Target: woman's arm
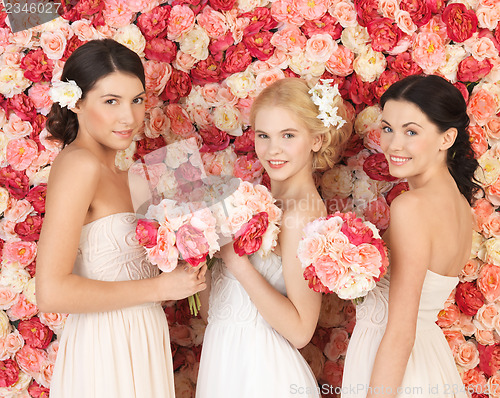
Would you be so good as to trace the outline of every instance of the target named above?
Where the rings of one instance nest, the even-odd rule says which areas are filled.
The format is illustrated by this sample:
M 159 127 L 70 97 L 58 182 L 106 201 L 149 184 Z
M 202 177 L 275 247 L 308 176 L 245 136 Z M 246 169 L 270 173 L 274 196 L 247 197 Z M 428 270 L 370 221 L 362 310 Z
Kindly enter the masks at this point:
M 198 279 L 199 273 L 189 274 L 180 268 L 169 274 L 162 274 L 158 277 L 142 280 L 117 282 L 97 281 L 72 274 L 79 244 L 81 229 L 93 200 L 100 179 L 101 165 L 90 152 L 78 149 L 59 157 L 52 166 L 46 201 L 46 212 L 38 247 L 36 279 L 36 287 L 37 305 L 41 311 L 69 313 L 106 311 L 145 303 L 185 297 L 204 288 L 204 278 Z
M 422 205 L 418 197 L 408 192 L 393 201 L 391 205 L 389 237 L 391 244 L 390 285 L 389 296 L 388 323 L 376 356 L 370 382 L 368 397 L 391 396 L 396 396 L 398 388 L 401 384 L 405 373 L 409 357 L 414 344 L 419 304 L 422 287 L 430 260 L 431 244 Z
M 201 306 L 199 312 L 201 317 L 204 321 L 205 323 L 209 323 L 208 322 L 209 298 L 211 290 L 211 270 L 207 270 L 205 277 L 206 287 L 204 290 L 199 292 L 199 296 L 201 304 Z
M 282 267 L 287 293 L 285 297 L 271 285 L 267 281 L 252 265 L 247 256 L 238 257 L 230 243 L 221 249 L 222 257 L 226 265 L 243 286 L 260 313 L 263 317 L 274 329 L 288 340 L 297 348 L 303 348 L 310 340 L 316 327 L 321 304 L 321 294 L 310 290 L 307 282 L 304 278 L 301 264 L 297 257 L 297 248 L 302 236 L 303 227 L 318 216 L 305 216 L 303 212 L 295 211 L 288 211 L 283 216 L 279 238 L 282 257 Z

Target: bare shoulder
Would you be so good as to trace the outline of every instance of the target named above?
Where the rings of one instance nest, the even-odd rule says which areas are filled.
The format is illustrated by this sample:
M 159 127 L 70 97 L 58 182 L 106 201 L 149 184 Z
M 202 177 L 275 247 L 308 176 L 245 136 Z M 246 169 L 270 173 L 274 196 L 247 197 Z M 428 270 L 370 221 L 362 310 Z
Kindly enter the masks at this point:
M 409 191 L 405 192 L 397 197 L 393 200 L 390 206 L 391 221 L 394 216 L 399 217 L 409 217 L 409 218 L 422 216 L 421 212 L 425 210 L 428 205 L 425 193 L 424 193 L 417 190 L 413 191 Z
M 318 209 L 307 210 L 295 209 L 291 209 L 283 212 L 281 227 L 281 232 L 288 231 L 288 232 L 295 231 L 301 233 L 305 226 L 310 222 L 316 219 L 326 215 L 326 210 Z
M 75 184 L 80 184 L 86 181 L 89 182 L 96 182 L 99 177 L 101 168 L 100 162 L 92 152 L 84 148 L 72 147 L 74 148 L 67 147 L 61 151 L 52 164 L 49 183 L 55 181 L 62 179 Z

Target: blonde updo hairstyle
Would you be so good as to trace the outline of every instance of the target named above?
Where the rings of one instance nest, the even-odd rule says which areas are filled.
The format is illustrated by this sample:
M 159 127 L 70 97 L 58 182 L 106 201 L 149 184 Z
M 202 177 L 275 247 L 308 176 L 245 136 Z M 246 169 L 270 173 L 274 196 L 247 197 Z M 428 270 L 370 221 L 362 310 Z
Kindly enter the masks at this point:
M 336 97 L 332 105 L 338 107 L 337 114 L 343 118 L 346 122 L 341 128 L 331 126 L 325 127 L 322 120 L 317 117 L 319 113 L 318 106 L 313 103 L 311 96 L 308 92 L 310 88 L 306 82 L 299 78 L 284 78 L 275 82 L 263 90 L 254 101 L 251 108 L 250 121 L 252 129 L 255 129 L 255 123 L 256 115 L 260 109 L 274 106 L 286 109 L 296 116 L 299 121 L 314 135 L 321 135 L 323 139 L 322 145 L 318 152 L 313 153 L 313 170 L 317 170 L 321 171 L 332 168 L 340 159 L 344 149 L 351 135 L 353 124 L 349 113 L 341 97 Z

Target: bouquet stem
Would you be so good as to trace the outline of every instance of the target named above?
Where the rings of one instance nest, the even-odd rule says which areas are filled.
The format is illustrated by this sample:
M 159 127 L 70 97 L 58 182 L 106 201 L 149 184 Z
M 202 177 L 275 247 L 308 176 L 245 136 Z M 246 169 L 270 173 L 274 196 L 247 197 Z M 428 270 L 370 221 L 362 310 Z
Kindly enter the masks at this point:
M 198 293 L 196 293 L 193 295 L 188 297 L 189 308 L 190 310 L 191 315 L 197 316 L 200 308 L 201 308 L 201 302 Z

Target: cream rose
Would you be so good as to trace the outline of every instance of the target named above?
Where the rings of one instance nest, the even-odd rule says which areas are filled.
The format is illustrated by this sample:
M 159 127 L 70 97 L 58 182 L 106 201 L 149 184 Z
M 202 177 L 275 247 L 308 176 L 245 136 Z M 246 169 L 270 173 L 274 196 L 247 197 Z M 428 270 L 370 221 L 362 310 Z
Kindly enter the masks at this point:
M 113 39 L 126 46 L 130 49 L 137 53 L 140 57 L 144 57 L 144 51 L 146 44 L 146 40 L 137 26 L 133 24 L 129 24 L 129 25 L 122 27 L 115 32 Z
M 225 81 L 225 83 L 229 88 L 233 95 L 239 98 L 245 98 L 250 95 L 252 95 L 256 90 L 256 80 L 254 74 L 247 69 L 246 71 L 242 72 L 235 73 L 229 76 Z
M 0 284 L 11 287 L 13 291 L 17 293 L 21 293 L 31 278 L 30 274 L 23 268 L 19 264 L 15 263 L 10 263 L 2 262 L 2 269 L 0 273 Z
M 379 128 L 382 118 L 382 113 L 381 108 L 377 105 L 369 106 L 363 109 L 357 116 L 354 125 L 355 132 L 362 138 L 371 130 L 376 127 Z
M 343 165 L 336 165 L 331 169 L 326 171 L 321 178 L 320 186 L 322 197 L 326 200 L 334 198 L 346 198 L 351 195 L 354 185 L 354 180 L 351 169 L 347 166 Z
M 387 64 L 385 56 L 380 52 L 375 51 L 368 47 L 358 55 L 355 59 L 353 65 L 354 70 L 361 78 L 365 82 L 372 82 L 378 78 L 385 70 Z
M 215 126 L 221 130 L 226 132 L 231 135 L 236 136 L 240 136 L 244 133 L 242 131 L 241 120 L 240 122 L 241 117 L 240 113 L 238 109 L 234 107 L 225 105 L 215 108 L 213 116 Z
M 348 27 L 343 30 L 341 36 L 341 41 L 344 46 L 348 48 L 353 52 L 357 54 L 361 53 L 366 51 L 368 47 L 368 43 L 370 43 L 371 39 L 366 28 L 359 25 L 352 27 Z
M 180 40 L 180 47 L 181 51 L 185 53 L 190 55 L 197 60 L 204 60 L 209 56 L 208 47 L 210 43 L 210 38 L 207 33 L 203 28 L 196 24 L 189 32 L 182 36 Z
M 467 53 L 463 47 L 458 45 L 452 45 L 450 44 L 445 46 L 445 62 L 437 69 L 441 74 L 451 82 L 454 83 L 457 81 L 457 76 L 458 66 L 462 60 L 467 57 Z

